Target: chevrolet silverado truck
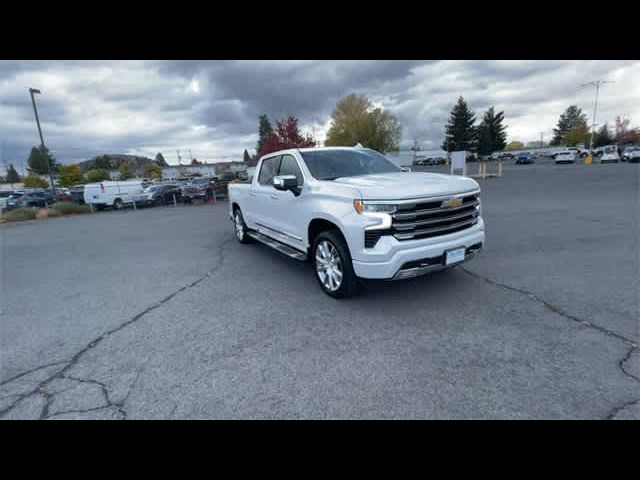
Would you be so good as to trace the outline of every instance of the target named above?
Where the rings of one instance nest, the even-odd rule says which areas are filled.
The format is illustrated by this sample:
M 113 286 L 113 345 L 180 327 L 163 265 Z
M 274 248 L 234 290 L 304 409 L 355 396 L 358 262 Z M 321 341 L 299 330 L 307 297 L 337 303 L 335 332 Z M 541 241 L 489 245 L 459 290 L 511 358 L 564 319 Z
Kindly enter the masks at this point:
M 237 240 L 244 244 L 257 240 L 297 260 L 310 260 L 321 289 L 334 298 L 349 297 L 355 293 L 360 279 L 401 280 L 456 266 L 472 258 L 482 249 L 485 237 L 478 183 L 469 177 L 430 173 L 404 171 L 378 152 L 367 148 L 327 147 L 284 150 L 262 156 L 250 183 L 229 183 L 229 213 Z

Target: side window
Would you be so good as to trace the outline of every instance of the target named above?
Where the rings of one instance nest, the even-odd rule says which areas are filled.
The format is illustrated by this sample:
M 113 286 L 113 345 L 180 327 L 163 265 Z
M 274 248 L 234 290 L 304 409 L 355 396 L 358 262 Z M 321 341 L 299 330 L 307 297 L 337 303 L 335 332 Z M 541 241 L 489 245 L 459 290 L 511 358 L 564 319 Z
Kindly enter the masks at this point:
M 258 182 L 262 185 L 272 185 L 273 181 L 273 178 L 275 175 L 280 162 L 280 156 L 276 156 L 267 159 L 263 161 L 259 175 Z
M 303 185 L 304 180 L 303 179 L 302 173 L 294 157 L 290 155 L 284 155 L 280 164 L 278 175 L 294 175 L 296 178 L 299 186 Z

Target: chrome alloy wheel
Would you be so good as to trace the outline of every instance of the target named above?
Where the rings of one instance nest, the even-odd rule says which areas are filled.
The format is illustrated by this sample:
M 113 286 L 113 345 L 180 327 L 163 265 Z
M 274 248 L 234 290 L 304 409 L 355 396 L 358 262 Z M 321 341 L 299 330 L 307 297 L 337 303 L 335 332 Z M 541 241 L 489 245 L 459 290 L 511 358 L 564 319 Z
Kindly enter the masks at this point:
M 319 278 L 324 287 L 330 291 L 336 291 L 342 285 L 343 273 L 342 264 L 336 247 L 330 241 L 324 240 L 317 245 L 315 255 L 315 260 L 316 270 Z
M 236 235 L 238 239 L 238 240 L 242 241 L 244 238 L 244 228 L 242 220 L 239 211 L 236 211 L 235 215 L 234 216 L 234 222 Z

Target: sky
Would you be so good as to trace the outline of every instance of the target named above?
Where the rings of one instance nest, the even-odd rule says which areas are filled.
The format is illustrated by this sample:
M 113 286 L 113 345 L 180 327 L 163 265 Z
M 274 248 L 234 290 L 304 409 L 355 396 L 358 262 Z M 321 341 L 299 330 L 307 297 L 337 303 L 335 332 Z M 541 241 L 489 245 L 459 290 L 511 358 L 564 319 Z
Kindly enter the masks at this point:
M 41 89 L 36 99 L 45 143 L 62 163 L 84 160 L 105 153 L 152 156 L 161 151 L 168 162 L 176 165 L 178 148 L 186 162 L 191 157 L 211 161 L 242 160 L 243 150 L 256 151 L 258 115 L 265 113 L 274 121 L 291 114 L 299 118 L 300 129 L 322 142 L 330 125 L 330 115 L 338 100 L 351 93 L 364 94 L 374 103 L 396 116 L 404 129 L 400 149 L 409 149 L 415 138 L 423 150 L 438 148 L 443 140 L 444 126 L 459 95 L 463 95 L 479 120 L 489 106 L 505 112 L 508 140 L 528 141 L 549 140 L 560 114 L 571 104 L 577 104 L 592 119 L 596 88 L 582 85 L 598 79 L 612 80 L 600 88 L 596 124 L 613 123 L 616 116 L 631 116 L 631 126 L 640 126 L 640 61 L 565 61 L 561 60 L 509 61 L 409 61 L 405 60 L 363 61 L 292 60 L 192 61 L 61 61 L 0 61 L 0 155 L 5 162 L 24 166 L 30 148 L 40 143 L 28 88 Z

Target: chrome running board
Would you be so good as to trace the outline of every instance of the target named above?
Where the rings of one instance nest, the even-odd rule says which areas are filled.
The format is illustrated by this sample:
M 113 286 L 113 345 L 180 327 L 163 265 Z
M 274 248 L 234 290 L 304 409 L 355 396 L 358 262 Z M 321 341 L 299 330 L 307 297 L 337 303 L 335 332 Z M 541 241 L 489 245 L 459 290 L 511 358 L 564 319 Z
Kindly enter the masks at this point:
M 260 242 L 282 253 L 291 258 L 301 261 L 307 260 L 307 255 L 279 241 L 258 232 L 254 231 L 249 231 L 245 233 L 251 237 Z

